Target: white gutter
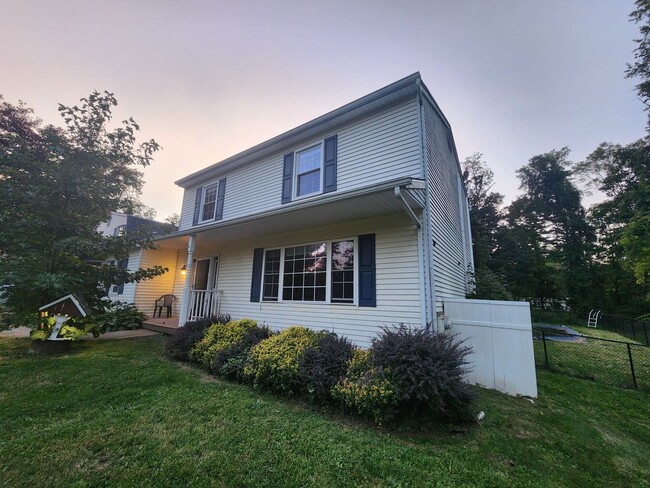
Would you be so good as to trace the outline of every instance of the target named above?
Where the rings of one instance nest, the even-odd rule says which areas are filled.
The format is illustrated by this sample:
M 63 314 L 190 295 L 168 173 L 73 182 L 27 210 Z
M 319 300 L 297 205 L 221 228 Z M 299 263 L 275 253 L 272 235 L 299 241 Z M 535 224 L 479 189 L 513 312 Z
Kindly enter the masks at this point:
M 179 231 L 155 238 L 155 242 L 158 242 L 177 237 L 186 236 L 212 230 L 252 223 L 270 217 L 289 213 L 296 210 L 306 209 L 312 207 L 356 197 L 368 195 L 392 189 L 396 186 L 408 186 L 413 185 L 414 188 L 418 188 L 419 184 L 418 180 L 410 177 L 403 177 L 383 183 L 341 192 L 336 192 L 290 203 L 283 205 L 279 208 L 235 219 L 226 220 L 204 225 L 191 226 L 183 231 Z

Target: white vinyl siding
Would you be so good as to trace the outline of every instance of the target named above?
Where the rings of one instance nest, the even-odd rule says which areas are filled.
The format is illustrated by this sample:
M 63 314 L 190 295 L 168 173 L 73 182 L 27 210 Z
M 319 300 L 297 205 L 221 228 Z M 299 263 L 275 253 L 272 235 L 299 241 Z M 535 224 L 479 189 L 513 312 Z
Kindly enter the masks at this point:
M 340 192 L 405 176 L 421 178 L 421 170 L 419 143 L 419 128 L 417 103 L 415 99 L 369 117 L 338 131 L 337 185 Z
M 332 131 L 293 147 L 289 147 L 280 153 L 223 175 L 227 180 L 223 216 L 223 221 L 234 219 L 282 207 L 281 199 L 283 164 L 283 156 L 294 150 L 322 143 L 323 139 L 334 134 L 338 134 L 337 175 L 337 191 L 342 192 L 408 176 L 417 178 L 421 176 L 419 137 L 418 106 L 414 98 L 344 126 L 337 131 Z M 192 227 L 196 188 L 187 188 L 184 193 L 179 230 L 185 230 Z
M 135 288 L 134 303 L 140 311 L 151 317 L 154 311 L 154 301 L 165 294 L 175 294 L 177 298 L 172 310 L 173 316 L 177 316 L 180 308 L 180 296 L 174 292 L 174 283 L 177 275 L 180 275 L 180 268 L 176 268 L 177 257 L 178 251 L 171 249 L 161 249 L 154 250 L 142 250 L 140 261 L 140 267 L 145 268 L 149 268 L 158 265 L 169 269 L 169 271 L 150 280 L 141 281 Z
M 468 229 L 465 208 L 461 203 L 464 198 L 459 180 L 460 175 L 455 155 L 451 146 L 451 134 L 429 102 L 425 101 L 424 105 L 425 123 L 425 130 L 424 134 L 427 166 L 427 183 L 429 195 L 429 214 L 433 256 L 435 288 L 437 300 L 455 297 L 465 298 L 466 294 L 467 263 L 471 262 L 467 253 L 467 245 L 469 238 L 466 233 Z
M 181 231 L 192 227 L 196 195 L 196 188 L 192 188 L 188 189 L 185 189 L 182 202 L 181 215 L 179 222 L 179 231 Z
M 389 326 L 402 322 L 416 326 L 421 325 L 420 306 L 420 283 L 418 258 L 417 231 L 410 220 L 402 214 L 394 215 L 308 230 L 220 245 L 215 245 L 214 249 L 198 249 L 194 255 L 198 258 L 216 254 L 220 255 L 219 289 L 223 290 L 221 312 L 230 314 L 235 318 L 249 318 L 268 323 L 273 329 L 282 329 L 292 325 L 303 325 L 317 330 L 324 329 L 345 335 L 359 345 L 368 346 L 372 338 L 380 332 L 382 326 Z M 269 249 L 293 245 L 301 242 L 336 241 L 355 235 L 373 233 L 376 237 L 376 307 L 358 307 L 352 304 L 338 304 L 294 302 L 250 302 L 250 291 L 254 248 L 263 247 Z

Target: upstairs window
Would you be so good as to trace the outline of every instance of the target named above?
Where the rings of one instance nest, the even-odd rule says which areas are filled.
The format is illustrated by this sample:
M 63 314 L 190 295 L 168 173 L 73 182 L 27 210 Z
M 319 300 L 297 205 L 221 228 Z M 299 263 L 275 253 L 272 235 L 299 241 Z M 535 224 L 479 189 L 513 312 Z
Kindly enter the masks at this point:
M 204 222 L 214 220 L 215 216 L 218 187 L 219 186 L 218 182 L 213 184 L 205 186 L 203 189 L 203 193 L 201 209 L 201 213 L 200 222 Z
M 223 216 L 226 183 L 226 179 L 224 178 L 217 181 L 196 189 L 195 203 L 193 216 L 192 225 L 196 225 L 208 222 L 221 220 Z
M 295 172 L 296 176 L 295 187 L 295 191 L 296 197 L 299 197 L 320 192 L 321 190 L 321 168 L 322 164 L 321 149 L 321 144 L 301 151 L 296 153 L 296 165 Z
M 286 204 L 301 198 L 319 194 L 324 194 L 337 191 L 337 179 L 338 135 L 333 135 L 319 142 L 307 147 L 285 154 L 283 158 L 282 171 L 281 203 Z

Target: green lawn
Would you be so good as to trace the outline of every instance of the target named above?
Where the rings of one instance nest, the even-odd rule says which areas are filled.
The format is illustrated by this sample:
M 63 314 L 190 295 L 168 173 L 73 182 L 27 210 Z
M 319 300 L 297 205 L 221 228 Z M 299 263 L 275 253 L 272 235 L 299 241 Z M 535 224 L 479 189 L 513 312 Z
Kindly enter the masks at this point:
M 614 332 L 606 330 L 599 328 L 594 328 L 583 326 L 571 326 L 571 328 L 580 333 L 584 335 L 593 337 L 613 340 L 641 344 L 645 343 L 640 341 L 635 341 L 632 339 Z
M 589 338 L 585 338 L 580 341 L 570 342 L 547 339 L 545 352 L 542 340 L 534 340 L 535 361 L 538 367 L 546 367 L 546 356 L 550 368 L 556 372 L 615 386 L 627 388 L 633 387 L 628 349 L 626 343 L 632 343 L 631 350 L 635 372 L 637 387 L 650 393 L 650 348 L 613 332 L 579 327 L 571 327 L 585 336 L 608 340 L 596 340 Z M 536 329 L 535 335 L 540 338 L 540 333 Z M 554 333 L 547 331 L 548 336 Z
M 648 456 L 650 444 L 650 396 L 644 392 L 621 389 L 547 372 L 539 371 L 540 398 L 534 402 L 479 389 L 477 407 L 487 413 L 482 425 L 470 424 L 459 427 L 436 424 L 416 424 L 400 428 L 380 428 L 264 395 L 250 388 L 217 381 L 192 368 L 162 358 L 162 339 L 156 338 L 79 343 L 75 352 L 61 357 L 37 358 L 27 352 L 27 339 L 0 339 L 0 486 L 270 486 L 543 486 L 647 486 L 650 475 Z

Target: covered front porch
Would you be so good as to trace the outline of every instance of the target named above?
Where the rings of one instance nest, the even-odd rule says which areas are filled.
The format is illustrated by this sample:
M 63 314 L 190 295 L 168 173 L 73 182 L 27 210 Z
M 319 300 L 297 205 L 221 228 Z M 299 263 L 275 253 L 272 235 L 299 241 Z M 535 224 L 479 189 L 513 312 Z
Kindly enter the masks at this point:
M 165 273 L 152 279 L 137 283 L 133 296 L 133 302 L 139 310 L 148 317 L 144 324 L 150 327 L 177 327 L 187 321 L 210 317 L 219 313 L 220 303 L 220 294 L 217 288 L 218 270 L 218 256 L 214 256 L 214 251 L 205 251 L 205 259 L 202 254 L 189 265 L 187 249 L 161 246 L 156 249 L 141 249 L 137 255 L 131 255 L 134 268 L 145 268 L 157 265 L 167 269 Z M 188 304 L 185 308 L 182 303 Z M 189 270 L 194 269 L 194 274 Z

